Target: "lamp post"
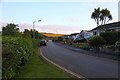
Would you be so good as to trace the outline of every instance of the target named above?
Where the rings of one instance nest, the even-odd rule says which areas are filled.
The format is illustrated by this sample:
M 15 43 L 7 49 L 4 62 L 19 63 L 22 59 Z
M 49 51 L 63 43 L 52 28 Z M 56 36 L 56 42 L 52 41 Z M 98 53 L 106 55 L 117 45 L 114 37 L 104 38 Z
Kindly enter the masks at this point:
M 41 20 L 37 20 L 39 21 L 33 21 L 33 40 L 35 37 L 35 31 L 34 33 L 35 29 L 34 31 L 35 23 L 36 22 L 41 22 Z

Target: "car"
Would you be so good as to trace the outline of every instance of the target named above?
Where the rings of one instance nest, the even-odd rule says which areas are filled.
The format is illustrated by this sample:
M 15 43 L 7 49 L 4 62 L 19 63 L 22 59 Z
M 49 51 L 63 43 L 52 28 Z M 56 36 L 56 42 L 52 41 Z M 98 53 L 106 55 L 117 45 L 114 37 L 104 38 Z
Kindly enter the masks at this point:
M 45 40 L 41 40 L 40 42 L 40 46 L 47 46 L 47 41 Z
M 79 42 L 77 43 L 81 42 L 85 42 L 87 40 L 84 38 L 81 39 L 77 38 L 74 40 L 74 44 L 75 43 Z

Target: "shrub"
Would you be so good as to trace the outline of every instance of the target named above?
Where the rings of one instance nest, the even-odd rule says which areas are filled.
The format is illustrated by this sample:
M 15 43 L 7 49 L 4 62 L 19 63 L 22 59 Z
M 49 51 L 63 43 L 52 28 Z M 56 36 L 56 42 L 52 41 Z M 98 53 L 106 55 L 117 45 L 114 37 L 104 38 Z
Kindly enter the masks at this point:
M 57 40 L 58 41 L 63 41 L 63 38 L 62 37 L 58 37 Z
M 2 39 L 2 47 L 3 45 L 2 56 L 3 60 L 2 61 L 2 67 L 3 65 L 2 70 L 2 77 L 5 78 L 11 78 L 15 76 L 19 71 L 19 69 L 22 65 L 23 67 L 27 61 L 28 61 L 29 57 L 33 51 L 32 41 L 31 39 L 27 39 L 20 37 L 12 37 L 4 36 Z
M 120 47 L 120 40 L 116 42 L 116 47 Z
M 120 32 L 103 32 L 105 33 L 101 33 L 100 36 L 101 36 L 105 39 L 107 44 L 115 45 L 115 42 L 119 40 L 120 40 Z
M 99 36 L 94 36 L 92 37 L 91 37 L 89 42 L 90 46 L 96 47 L 100 47 L 104 45 L 106 41 L 105 40 L 103 37 Z
M 20 36 L 19 29 L 20 28 L 17 28 L 18 25 L 11 23 L 9 24 L 8 24 L 4 27 L 2 27 L 2 35 L 7 35 L 16 36 Z

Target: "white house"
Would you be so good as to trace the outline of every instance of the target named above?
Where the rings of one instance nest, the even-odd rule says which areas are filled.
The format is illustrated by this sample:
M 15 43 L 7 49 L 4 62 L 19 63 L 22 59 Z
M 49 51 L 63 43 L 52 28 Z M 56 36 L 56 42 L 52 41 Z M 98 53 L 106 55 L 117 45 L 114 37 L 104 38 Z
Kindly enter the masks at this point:
M 71 38 L 74 40 L 78 38 L 79 38 L 79 33 L 73 33 L 72 35 L 71 33 Z
M 100 35 L 101 32 L 112 31 L 120 31 L 120 20 L 119 22 L 109 23 L 110 24 L 101 25 L 91 30 L 91 31 L 93 34 L 94 35 Z
M 93 33 L 89 30 L 82 30 L 80 33 L 80 38 L 84 38 L 87 39 L 91 37 L 92 35 L 93 37 Z

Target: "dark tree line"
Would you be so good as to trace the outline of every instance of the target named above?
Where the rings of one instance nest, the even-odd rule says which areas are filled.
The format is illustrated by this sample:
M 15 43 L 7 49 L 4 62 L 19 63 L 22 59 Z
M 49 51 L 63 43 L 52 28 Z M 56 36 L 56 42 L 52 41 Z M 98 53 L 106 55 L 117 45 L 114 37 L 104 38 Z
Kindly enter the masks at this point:
M 18 27 L 18 25 L 11 23 L 9 24 L 8 24 L 4 27 L 2 29 L 2 35 L 5 36 L 6 35 L 11 36 L 15 36 L 24 37 L 33 38 L 33 33 L 34 35 L 34 36 L 36 39 L 40 39 L 44 38 L 44 36 L 36 30 L 31 30 L 33 29 L 27 30 L 29 29 L 24 29 L 23 33 L 22 31 L 21 33 Z

